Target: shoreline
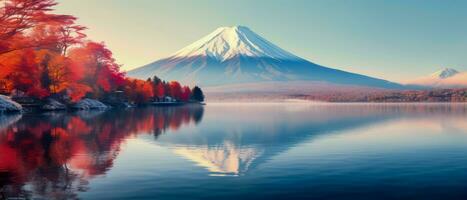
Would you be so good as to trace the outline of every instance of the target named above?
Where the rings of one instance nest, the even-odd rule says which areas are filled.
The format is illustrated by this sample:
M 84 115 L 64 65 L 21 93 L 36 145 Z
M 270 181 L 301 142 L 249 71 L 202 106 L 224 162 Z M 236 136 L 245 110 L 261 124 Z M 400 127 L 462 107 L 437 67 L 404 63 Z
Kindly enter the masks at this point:
M 60 112 L 67 112 L 90 111 L 103 111 L 111 109 L 143 108 L 146 107 L 171 107 L 188 106 L 193 105 L 204 106 L 208 104 L 205 102 L 151 102 L 147 103 L 138 105 L 129 104 L 125 104 L 126 106 L 117 105 L 117 106 L 106 103 L 102 103 L 106 107 L 97 107 L 81 108 L 73 107 L 76 105 L 67 105 L 63 108 L 55 109 L 45 109 L 41 108 L 46 104 L 27 104 L 21 105 L 23 110 L 17 111 L 1 111 L 0 115 L 24 113 L 37 113 Z M 285 105 L 289 104 L 302 105 L 366 105 L 364 104 L 373 105 L 425 105 L 467 105 L 467 102 L 454 102 L 440 101 L 436 102 L 426 101 L 398 102 L 365 102 L 361 101 L 357 102 L 336 102 L 316 101 L 304 100 L 284 99 L 286 100 L 268 101 L 210 101 L 209 104 L 212 105 L 226 105 L 230 104 L 235 105 L 254 105 L 252 104 L 261 105 Z
M 42 109 L 40 105 L 32 105 L 34 106 L 28 105 L 21 105 L 23 106 L 23 110 L 22 111 L 18 111 L 6 112 L 2 114 L 7 114 L 30 113 L 38 113 L 61 112 L 68 112 L 91 111 L 104 111 L 114 109 L 124 109 L 133 108 L 156 107 L 174 107 L 185 106 L 196 105 L 203 106 L 207 104 L 203 102 L 165 102 L 163 103 L 150 103 L 142 105 L 135 105 L 126 107 L 120 106 L 112 106 L 108 104 L 104 104 L 108 107 L 102 108 L 93 108 L 83 109 L 75 108 L 71 106 L 67 106 L 67 108 L 59 109 Z

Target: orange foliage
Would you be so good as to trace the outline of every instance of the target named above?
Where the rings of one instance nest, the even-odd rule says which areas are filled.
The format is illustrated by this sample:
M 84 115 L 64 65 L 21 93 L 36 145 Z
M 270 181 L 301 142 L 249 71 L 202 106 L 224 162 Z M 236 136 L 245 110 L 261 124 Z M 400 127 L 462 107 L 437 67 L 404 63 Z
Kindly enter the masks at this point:
M 103 43 L 88 42 L 79 47 L 71 50 L 69 54 L 74 63 L 75 71 L 81 72 L 80 76 L 81 76 L 86 84 L 91 87 L 94 93 L 108 92 L 116 88 L 121 85 L 123 85 L 125 77 L 123 72 L 120 72 L 119 68 L 120 66 L 116 63 L 112 56 L 112 52 L 108 49 L 106 47 Z
M 0 8 L 0 64 L 0 89 L 7 92 L 18 91 L 32 97 L 43 98 L 53 94 L 65 94 L 73 101 L 77 101 L 89 93 L 94 93 L 98 98 L 101 93 L 113 91 L 124 83 L 124 73 L 120 72 L 119 66 L 112 57 L 112 52 L 102 43 L 84 42 L 85 36 L 82 32 L 86 28 L 75 24 L 76 17 L 68 15 L 61 15 L 50 13 L 57 3 L 53 0 L 4 0 Z
M 3 0 L 0 10 L 0 92 L 9 93 L 16 91 L 15 95 L 24 95 L 41 99 L 54 95 L 70 101 L 75 102 L 88 95 L 100 99 L 104 99 L 110 94 L 118 90 L 123 90 L 130 101 L 139 104 L 162 99 L 167 95 L 178 101 L 190 101 L 192 91 L 187 86 L 183 87 L 178 81 L 163 82 L 156 77 L 146 81 L 126 78 L 124 73 L 120 71 L 120 66 L 116 63 L 112 53 L 104 44 L 86 40 L 86 36 L 83 32 L 86 28 L 80 25 L 75 24 L 76 18 L 69 15 L 58 15 L 51 12 L 57 3 L 53 0 Z

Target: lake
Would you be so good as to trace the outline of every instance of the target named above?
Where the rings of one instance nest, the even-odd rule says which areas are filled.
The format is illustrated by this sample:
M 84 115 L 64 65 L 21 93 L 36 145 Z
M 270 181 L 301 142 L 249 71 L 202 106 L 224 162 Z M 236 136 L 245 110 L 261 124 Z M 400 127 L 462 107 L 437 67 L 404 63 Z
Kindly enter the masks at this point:
M 311 104 L 299 103 L 229 104 L 225 103 L 203 106 L 160 107 L 138 108 L 125 110 L 91 111 L 13 115 L 0 115 L 0 199 L 10 197 L 55 199 L 282 199 L 467 199 L 467 104 Z

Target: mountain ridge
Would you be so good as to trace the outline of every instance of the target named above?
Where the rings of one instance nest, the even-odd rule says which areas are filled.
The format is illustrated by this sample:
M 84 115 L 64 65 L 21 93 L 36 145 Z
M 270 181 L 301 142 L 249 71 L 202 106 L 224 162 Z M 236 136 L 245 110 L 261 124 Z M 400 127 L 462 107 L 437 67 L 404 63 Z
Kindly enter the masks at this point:
M 156 75 L 166 80 L 178 80 L 185 84 L 205 86 L 274 81 L 294 81 L 301 80 L 329 82 L 333 84 L 346 84 L 393 89 L 400 89 L 405 87 L 403 85 L 381 79 L 335 69 L 319 65 L 294 55 L 291 53 L 268 41 L 244 26 L 235 26 L 233 27 L 221 27 L 206 36 L 169 56 L 139 68 L 129 71 L 128 75 L 132 77 L 145 79 Z

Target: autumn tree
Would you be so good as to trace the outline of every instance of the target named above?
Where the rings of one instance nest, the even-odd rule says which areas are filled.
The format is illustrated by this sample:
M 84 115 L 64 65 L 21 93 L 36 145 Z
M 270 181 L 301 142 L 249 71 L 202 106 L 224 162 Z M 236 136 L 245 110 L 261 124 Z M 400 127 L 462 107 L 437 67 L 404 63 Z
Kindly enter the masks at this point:
M 156 76 L 146 81 L 126 78 L 124 73 L 120 71 L 120 66 L 116 63 L 111 51 L 103 44 L 86 40 L 86 36 L 83 32 L 86 28 L 75 23 L 76 18 L 69 15 L 52 14 L 53 8 L 57 4 L 54 0 L 0 0 L 0 93 L 8 94 L 15 90 L 19 94 L 41 99 L 52 96 L 66 100 L 77 101 L 87 95 L 93 97 L 103 99 L 109 94 L 118 90 L 123 90 L 130 100 L 137 103 L 142 103 L 166 96 L 170 96 L 180 101 L 188 101 L 192 95 L 190 89 L 176 81 L 167 82 L 163 81 Z
M 165 95 L 165 91 L 163 83 L 161 79 L 156 76 L 155 75 L 152 79 L 153 87 L 153 93 L 154 97 L 158 99 L 162 99 Z
M 46 88 L 45 90 L 40 83 L 40 73 L 41 75 L 40 69 L 37 65 L 35 59 L 35 55 L 33 50 L 29 49 L 30 50 L 20 52 L 19 59 L 17 62 L 10 63 L 14 70 L 11 74 L 7 75 L 6 79 L 10 81 L 15 89 L 18 91 L 23 92 L 28 95 L 40 98 L 47 97 L 49 94 Z
M 190 100 L 191 96 L 191 89 L 187 86 L 185 86 L 182 88 L 180 100 L 186 102 Z
M 175 81 L 171 81 L 169 84 L 170 90 L 170 96 L 178 100 L 182 99 L 181 98 L 182 91 L 182 87 L 179 82 Z
M 124 73 L 119 70 L 120 66 L 116 63 L 112 55 L 112 52 L 102 43 L 88 42 L 80 47 L 71 50 L 69 54 L 70 58 L 74 61 L 77 68 L 81 69 L 83 78 L 85 83 L 92 88 L 92 92 L 96 97 L 100 97 L 104 94 L 109 92 L 115 89 L 119 86 L 123 84 L 125 79 Z
M 49 13 L 53 10 L 52 7 L 58 4 L 53 0 L 0 0 L 0 7 L 0 55 L 14 51 L 30 48 L 38 48 L 50 44 L 50 40 L 40 40 L 37 38 L 25 37 L 27 30 L 44 23 L 52 24 L 57 23 L 63 23 L 72 24 L 76 19 L 75 17 L 68 15 L 60 15 Z
M 124 92 L 131 102 L 138 104 L 142 104 L 150 101 L 153 96 L 154 96 L 153 91 L 153 85 L 151 81 L 150 80 L 142 81 L 144 80 L 126 78 L 125 83 L 125 88 Z

